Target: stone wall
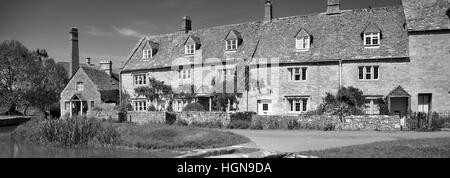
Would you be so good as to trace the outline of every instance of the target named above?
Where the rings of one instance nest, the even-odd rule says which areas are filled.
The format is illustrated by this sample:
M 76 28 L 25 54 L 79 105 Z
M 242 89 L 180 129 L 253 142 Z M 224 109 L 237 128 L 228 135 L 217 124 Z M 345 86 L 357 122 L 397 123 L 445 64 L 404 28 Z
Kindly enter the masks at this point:
M 141 124 L 164 124 L 165 122 L 166 116 L 166 112 L 140 112 L 130 111 L 132 112 L 127 112 L 127 121 L 130 122 L 130 121 L 134 123 Z
M 254 115 L 252 118 L 252 128 L 258 125 L 264 129 L 308 129 L 323 130 L 331 124 L 337 130 L 355 131 L 362 130 L 392 131 L 400 130 L 400 120 L 399 116 L 382 116 L 378 115 L 374 116 L 352 116 L 344 117 L 342 123 L 338 116 L 306 116 L 302 115 L 294 116 L 268 116 Z M 295 120 L 296 124 L 293 124 Z
M 89 117 L 94 117 L 99 119 L 110 120 L 118 121 L 119 119 L 119 112 L 116 108 L 116 106 L 115 104 L 111 104 L 101 103 L 103 104 L 99 104 L 93 108 L 89 108 L 91 109 L 87 113 Z
M 219 121 L 225 126 L 229 124 L 230 120 L 230 114 L 232 113 L 220 112 L 176 112 L 176 119 L 179 120 L 183 120 L 190 124 L 194 122 L 201 123 L 211 122 L 215 122 Z

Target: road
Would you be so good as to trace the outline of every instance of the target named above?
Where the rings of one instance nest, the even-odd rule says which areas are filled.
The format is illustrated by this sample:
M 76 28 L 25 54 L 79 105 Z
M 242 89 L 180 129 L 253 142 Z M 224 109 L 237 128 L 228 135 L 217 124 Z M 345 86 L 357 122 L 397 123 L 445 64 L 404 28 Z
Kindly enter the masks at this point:
M 320 131 L 303 131 L 281 130 L 226 130 L 228 131 L 245 136 L 251 139 L 256 145 L 262 149 L 269 151 L 296 152 L 314 150 L 318 150 L 364 144 L 382 141 L 389 141 L 403 139 L 437 138 L 444 137 L 450 137 L 450 132 L 445 131 L 439 132 L 387 132 L 365 131 L 332 131 L 328 132 Z

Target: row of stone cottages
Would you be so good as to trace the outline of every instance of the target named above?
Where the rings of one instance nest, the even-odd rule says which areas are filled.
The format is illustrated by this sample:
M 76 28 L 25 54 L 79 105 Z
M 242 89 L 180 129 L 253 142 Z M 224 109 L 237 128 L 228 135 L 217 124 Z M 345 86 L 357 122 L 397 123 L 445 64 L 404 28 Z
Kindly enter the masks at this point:
M 193 30 L 191 18 L 183 17 L 181 30 L 167 34 L 142 37 L 132 51 L 119 75 L 112 73 L 112 62 L 103 60 L 100 66 L 80 65 L 78 57 L 78 32 L 76 28 L 71 29 L 72 45 L 71 80 L 61 94 L 61 113 L 82 114 L 96 106 L 106 103 L 119 104 L 120 96 L 132 104 L 134 111 L 146 111 L 151 104 L 162 110 L 168 107 L 168 102 L 160 101 L 156 103 L 134 93 L 135 88 L 149 85 L 149 79 L 154 78 L 168 84 L 177 92 L 188 92 L 193 84 L 196 101 L 202 104 L 206 110 L 211 110 L 211 102 L 214 92 L 221 92 L 218 83 L 227 83 L 225 90 L 239 93 L 239 103 L 233 107 L 240 111 L 253 111 L 263 115 L 298 114 L 313 110 L 321 103 L 326 92 L 335 93 L 341 86 L 354 86 L 362 90 L 366 99 L 367 114 L 379 114 L 379 108 L 374 100 L 387 97 L 390 114 L 404 114 L 410 112 L 450 112 L 450 73 L 447 68 L 450 64 L 450 25 L 449 10 L 450 4 L 448 0 L 403 0 L 401 6 L 348 10 L 341 10 L 339 0 L 328 0 L 327 12 L 279 18 L 272 18 L 273 4 L 269 0 L 265 2 L 265 18 L 259 21 Z M 257 80 L 255 87 L 250 87 L 248 94 L 244 89 L 244 66 L 249 66 L 250 80 Z M 176 111 L 181 111 L 187 102 L 181 97 L 173 102 L 172 108 Z

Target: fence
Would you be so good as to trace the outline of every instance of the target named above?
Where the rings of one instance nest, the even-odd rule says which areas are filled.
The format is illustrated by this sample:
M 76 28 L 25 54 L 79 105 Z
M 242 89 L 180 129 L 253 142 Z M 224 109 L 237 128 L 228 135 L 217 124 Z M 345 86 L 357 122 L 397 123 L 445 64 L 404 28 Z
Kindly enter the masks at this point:
M 434 131 L 439 130 L 443 128 L 450 128 L 450 112 L 442 113 L 432 112 L 434 113 L 413 113 L 411 114 L 406 117 L 406 125 L 407 129 L 411 130 L 422 131 Z

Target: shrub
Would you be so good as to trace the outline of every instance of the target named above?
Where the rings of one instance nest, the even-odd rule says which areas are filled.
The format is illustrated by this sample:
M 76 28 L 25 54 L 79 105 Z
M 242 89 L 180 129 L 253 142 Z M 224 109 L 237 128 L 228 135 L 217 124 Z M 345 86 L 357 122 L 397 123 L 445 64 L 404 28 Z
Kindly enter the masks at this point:
M 256 121 L 251 124 L 251 125 L 250 129 L 255 130 L 263 130 L 264 128 L 263 123 L 259 120 Z
M 204 107 L 199 103 L 189 103 L 191 104 L 187 104 L 183 109 L 183 111 L 205 111 Z
M 251 124 L 251 122 L 242 120 L 233 120 L 235 121 L 231 121 L 228 125 L 227 128 L 232 129 L 246 129 L 250 128 Z
M 176 115 L 175 113 L 167 112 L 166 111 L 165 123 L 169 125 L 171 125 L 175 124 L 176 120 Z
M 119 123 L 123 123 L 127 121 L 127 115 L 126 111 L 121 111 L 118 113 L 118 117 Z
M 289 130 L 293 130 L 301 128 L 300 127 L 300 123 L 296 120 L 298 119 L 291 118 L 288 122 L 287 126 Z
M 180 119 L 178 119 L 175 121 L 175 125 L 180 126 L 188 126 L 188 122 L 184 120 Z
M 147 110 L 148 111 L 156 111 L 156 109 L 154 105 L 150 105 Z
M 352 87 L 345 87 L 341 88 L 335 96 L 329 93 L 326 93 L 327 96 L 323 98 L 322 102 L 319 106 L 316 113 L 320 115 L 325 114 L 342 116 L 355 115 L 364 115 L 364 109 L 363 111 L 365 100 L 363 96 L 363 92 L 360 90 L 351 86 Z

